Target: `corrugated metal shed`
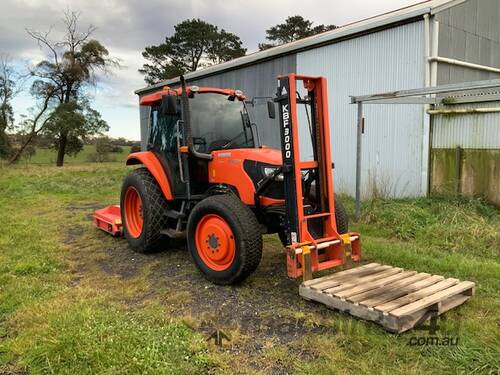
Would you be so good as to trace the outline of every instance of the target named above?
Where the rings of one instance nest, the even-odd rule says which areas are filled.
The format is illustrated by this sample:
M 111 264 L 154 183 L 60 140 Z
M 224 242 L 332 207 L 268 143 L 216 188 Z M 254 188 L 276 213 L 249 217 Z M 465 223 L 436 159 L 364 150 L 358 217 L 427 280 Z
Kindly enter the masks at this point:
M 440 12 L 435 16 L 440 23 L 439 42 L 439 56 L 457 59 L 477 64 L 500 68 L 500 0 L 468 0 Z M 438 85 L 443 84 L 465 82 L 499 78 L 498 74 L 485 72 L 441 63 L 438 70 Z
M 476 149 L 500 149 L 500 113 L 473 113 L 471 114 L 449 115 L 433 115 L 432 148 L 453 148 L 458 147 Z M 450 109 L 481 108 L 485 108 L 500 107 L 500 102 L 479 103 L 474 103 L 446 106 Z
M 500 66 L 500 2 L 496 0 L 430 0 L 412 6 L 357 22 L 332 31 L 247 56 L 186 75 L 189 84 L 242 89 L 248 97 L 273 95 L 276 85 L 276 75 L 294 73 L 326 76 L 329 86 L 333 157 L 336 166 L 335 179 L 338 191 L 354 194 L 355 185 L 355 152 L 356 108 L 349 104 L 348 96 L 421 87 L 425 86 L 425 37 L 423 15 L 429 14 L 440 23 L 438 55 L 477 64 Z M 364 196 L 379 194 L 399 197 L 425 195 L 427 190 L 429 145 L 436 149 L 458 146 L 480 148 L 498 148 L 499 137 L 495 133 L 495 123 L 499 114 L 456 115 L 453 122 L 443 116 L 435 116 L 431 143 L 426 136 L 429 122 L 422 105 L 365 105 L 366 130 L 363 140 L 362 188 Z M 441 84 L 489 78 L 489 74 L 467 68 L 455 67 L 439 62 L 437 84 Z M 255 118 L 264 144 L 279 147 L 279 130 L 266 118 Z M 174 78 L 137 91 L 139 96 L 167 85 L 176 86 L 180 79 Z M 146 139 L 149 117 L 148 108 L 141 108 L 141 135 Z
M 356 119 L 356 107 L 349 104 L 348 95 L 359 93 L 383 92 L 411 87 L 421 87 L 424 83 L 423 34 L 423 22 L 416 22 L 301 53 L 297 57 L 297 69 L 301 74 L 324 75 L 328 77 L 329 92 L 330 122 L 332 137 L 333 159 L 336 165 L 335 178 L 337 189 L 350 194 L 354 194 L 355 180 Z M 402 196 L 420 195 L 420 176 L 421 164 L 423 111 L 421 105 L 403 106 L 379 105 L 375 106 L 367 105 L 365 109 L 366 119 L 365 135 L 363 139 L 363 163 L 362 180 L 366 182 L 363 188 L 365 195 L 376 187 L 391 195 Z

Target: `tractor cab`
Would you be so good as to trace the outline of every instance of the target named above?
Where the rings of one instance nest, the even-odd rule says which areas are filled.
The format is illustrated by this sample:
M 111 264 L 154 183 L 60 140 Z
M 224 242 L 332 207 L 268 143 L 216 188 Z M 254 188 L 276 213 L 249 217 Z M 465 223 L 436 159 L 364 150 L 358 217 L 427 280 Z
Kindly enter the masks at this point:
M 256 124 L 251 121 L 245 101 L 246 98 L 240 90 L 190 86 L 185 89 L 187 100 L 183 105 L 182 88 L 174 89 L 165 86 L 162 91 L 141 97 L 140 105 L 151 106 L 147 150 L 154 153 L 158 158 L 165 169 L 172 184 L 174 197 L 184 197 L 188 195 L 185 174 L 189 174 L 191 182 L 189 194 L 199 195 L 204 193 L 210 186 L 209 170 L 211 165 L 211 161 L 232 150 L 238 150 L 249 155 L 258 155 L 261 147 Z M 281 164 L 280 154 L 277 149 L 273 154 L 272 164 Z M 212 172 L 212 179 L 217 179 L 217 173 Z M 181 167 L 184 158 L 186 168 Z
M 256 129 L 255 124 L 251 123 L 245 103 L 245 97 L 241 91 L 226 89 L 202 88 L 195 86 L 186 87 L 189 104 L 189 112 L 191 124 L 191 134 L 195 150 L 199 153 L 208 154 L 212 151 L 221 149 L 250 148 L 258 147 Z M 169 133 L 170 128 L 175 129 L 178 121 L 183 121 L 183 117 L 180 90 L 170 90 L 167 86 L 162 92 L 149 95 L 141 98 L 141 105 L 151 105 L 149 146 L 153 148 L 161 146 L 165 139 L 172 139 L 177 133 Z

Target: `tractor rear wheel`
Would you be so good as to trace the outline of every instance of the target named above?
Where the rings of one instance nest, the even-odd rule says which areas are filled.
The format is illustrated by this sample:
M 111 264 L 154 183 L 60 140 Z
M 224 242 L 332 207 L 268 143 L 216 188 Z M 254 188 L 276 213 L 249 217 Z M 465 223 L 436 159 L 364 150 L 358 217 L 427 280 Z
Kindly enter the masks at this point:
M 233 195 L 227 194 L 208 197 L 196 205 L 190 213 L 187 229 L 187 242 L 189 250 L 196 266 L 205 276 L 209 280 L 217 284 L 225 285 L 237 283 L 242 281 L 255 271 L 260 262 L 262 255 L 262 236 L 260 226 L 253 212 Z
M 159 186 L 153 177 L 146 168 L 140 168 L 131 172 L 124 180 L 122 185 L 120 206 L 125 238 L 134 251 L 145 253 L 157 251 L 164 247 L 168 247 L 169 239 L 159 232 L 167 226 L 165 213 L 168 209 L 166 201 Z

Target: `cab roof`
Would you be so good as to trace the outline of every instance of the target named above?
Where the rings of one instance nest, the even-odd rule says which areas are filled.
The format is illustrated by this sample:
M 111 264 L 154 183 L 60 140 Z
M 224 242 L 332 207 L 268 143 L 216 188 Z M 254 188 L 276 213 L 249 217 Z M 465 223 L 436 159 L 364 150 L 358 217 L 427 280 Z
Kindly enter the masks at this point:
M 187 94 L 190 95 L 194 93 L 214 93 L 228 96 L 232 96 L 237 97 L 240 101 L 246 98 L 241 91 L 233 89 L 223 88 L 204 87 L 192 86 L 187 86 L 186 89 Z M 182 88 L 171 89 L 169 86 L 164 86 L 161 90 L 145 95 L 140 98 L 140 105 L 150 106 L 157 102 L 161 101 L 162 97 L 165 95 L 173 95 L 180 96 L 182 92 Z

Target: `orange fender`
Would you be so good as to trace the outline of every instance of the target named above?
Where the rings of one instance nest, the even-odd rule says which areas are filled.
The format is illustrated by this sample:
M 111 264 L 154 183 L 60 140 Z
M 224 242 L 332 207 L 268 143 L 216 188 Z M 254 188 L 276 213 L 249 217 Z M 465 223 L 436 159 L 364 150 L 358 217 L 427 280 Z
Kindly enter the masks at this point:
M 173 200 L 173 195 L 169 183 L 167 176 L 160 162 L 156 156 L 150 150 L 145 152 L 139 152 L 130 154 L 127 158 L 126 165 L 132 165 L 143 164 L 148 170 L 155 179 L 160 187 L 163 193 L 164 197 L 168 200 Z

